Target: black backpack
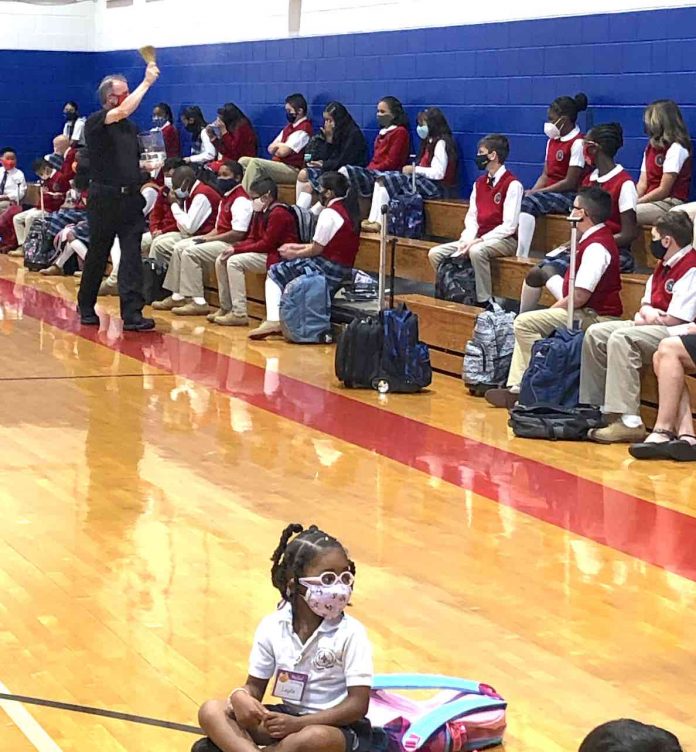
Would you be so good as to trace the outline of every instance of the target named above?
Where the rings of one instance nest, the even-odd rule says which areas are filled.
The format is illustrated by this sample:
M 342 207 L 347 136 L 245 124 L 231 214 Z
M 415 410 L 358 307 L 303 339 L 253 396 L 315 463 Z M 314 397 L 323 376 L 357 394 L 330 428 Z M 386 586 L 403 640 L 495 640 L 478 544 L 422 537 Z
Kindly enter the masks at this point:
M 441 299 L 468 305 L 477 305 L 475 274 L 468 256 L 447 257 L 438 265 L 435 287 L 435 297 Z
M 347 388 L 372 388 L 381 371 L 381 362 L 384 337 L 384 329 L 379 317 L 369 316 L 352 320 L 341 334 L 338 340 L 335 357 L 335 371 L 338 378 Z
M 151 305 L 153 302 L 165 299 L 169 293 L 163 286 L 164 280 L 166 276 L 168 268 L 167 264 L 155 259 L 149 258 L 142 259 L 143 269 L 143 295 L 146 305 Z
M 508 423 L 516 437 L 553 440 L 585 440 L 590 429 L 603 427 L 605 422 L 601 412 L 598 408 L 586 405 L 580 405 L 576 407 L 566 408 L 555 405 L 539 403 L 526 406 L 518 404 L 511 409 Z
M 37 271 L 50 267 L 57 254 L 53 244 L 53 237 L 49 234 L 47 220 L 39 218 L 33 222 L 23 245 L 24 255 L 24 266 L 31 271 Z

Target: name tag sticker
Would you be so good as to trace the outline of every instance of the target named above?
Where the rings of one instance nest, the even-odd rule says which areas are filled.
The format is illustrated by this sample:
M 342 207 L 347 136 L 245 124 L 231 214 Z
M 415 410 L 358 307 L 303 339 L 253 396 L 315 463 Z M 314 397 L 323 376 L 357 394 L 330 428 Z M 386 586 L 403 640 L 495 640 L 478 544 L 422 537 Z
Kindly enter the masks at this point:
M 288 700 L 297 702 L 301 701 L 304 695 L 308 681 L 308 675 L 289 671 L 282 669 L 278 669 L 272 694 L 273 696 L 284 700 Z

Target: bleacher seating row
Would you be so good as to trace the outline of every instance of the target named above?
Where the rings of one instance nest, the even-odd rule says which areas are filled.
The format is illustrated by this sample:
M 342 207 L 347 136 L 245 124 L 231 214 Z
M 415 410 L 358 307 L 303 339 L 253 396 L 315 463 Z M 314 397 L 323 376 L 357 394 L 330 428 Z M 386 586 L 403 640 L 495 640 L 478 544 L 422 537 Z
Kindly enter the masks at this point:
M 406 303 L 419 317 L 421 339 L 430 346 L 432 367 L 445 374 L 460 377 L 465 344 L 472 334 L 479 308 L 436 299 L 424 294 L 397 295 L 396 300 Z M 434 284 L 435 276 L 427 257 L 428 250 L 442 240 L 457 238 L 461 234 L 468 203 L 449 199 L 425 201 L 426 233 L 431 240 L 397 239 L 395 264 L 396 276 L 418 282 Z M 494 294 L 499 297 L 518 301 L 523 281 L 542 253 L 568 241 L 569 225 L 563 216 L 550 215 L 537 220 L 531 258 L 506 257 L 494 260 L 492 267 Z M 649 252 L 650 230 L 645 228 L 634 243 L 633 252 L 640 272 L 622 275 L 624 316 L 631 319 L 639 308 L 648 275 L 656 260 Z M 379 265 L 379 235 L 363 233 L 355 267 L 376 273 Z M 247 292 L 249 315 L 262 320 L 264 313 L 264 275 L 247 275 Z M 651 368 L 646 366 L 643 375 L 644 418 L 650 422 L 654 418 L 657 402 L 657 384 Z M 280 186 L 279 199 L 288 203 L 294 202 L 294 186 Z M 205 281 L 212 303 L 217 301 L 214 276 Z M 693 407 L 696 415 L 696 380 L 689 379 Z M 549 305 L 554 301 L 546 290 L 541 299 L 541 305 Z

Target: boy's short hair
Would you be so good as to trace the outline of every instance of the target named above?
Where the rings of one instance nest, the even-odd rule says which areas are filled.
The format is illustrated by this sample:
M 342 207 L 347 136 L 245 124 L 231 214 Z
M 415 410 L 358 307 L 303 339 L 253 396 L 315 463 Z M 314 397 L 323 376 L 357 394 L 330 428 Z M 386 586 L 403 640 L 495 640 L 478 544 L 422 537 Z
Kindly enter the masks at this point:
M 249 190 L 259 196 L 270 194 L 274 200 L 277 200 L 278 194 L 278 187 L 274 180 L 269 177 L 263 177 L 256 180 L 250 185 Z
M 308 110 L 308 105 L 305 97 L 300 93 L 293 93 L 286 97 L 285 103 L 288 104 L 296 110 L 302 109 L 306 116 Z
M 649 725 L 630 719 L 621 719 L 605 723 L 592 730 L 583 741 L 579 748 L 579 752 L 682 752 L 682 748 L 678 739 L 675 735 L 657 726 Z
M 3 156 L 7 154 L 11 154 L 15 156 L 16 158 L 17 154 L 15 148 L 9 147 L 3 147 L 0 151 L 0 155 Z
M 36 158 L 32 163 L 32 170 L 37 174 L 44 170 L 52 170 L 53 168 L 50 163 L 43 158 Z
M 595 225 L 605 222 L 611 216 L 612 208 L 612 200 L 611 195 L 599 187 L 594 186 L 592 187 L 582 188 L 578 193 L 578 202 L 581 208 L 585 209 Z
M 478 143 L 478 148 L 484 147 L 490 152 L 495 150 L 499 163 L 504 164 L 510 152 L 510 147 L 508 138 L 501 134 L 490 134 L 482 138 Z
M 657 220 L 654 226 L 660 237 L 671 236 L 676 241 L 680 248 L 692 245 L 693 235 L 693 224 L 685 211 L 669 211 Z

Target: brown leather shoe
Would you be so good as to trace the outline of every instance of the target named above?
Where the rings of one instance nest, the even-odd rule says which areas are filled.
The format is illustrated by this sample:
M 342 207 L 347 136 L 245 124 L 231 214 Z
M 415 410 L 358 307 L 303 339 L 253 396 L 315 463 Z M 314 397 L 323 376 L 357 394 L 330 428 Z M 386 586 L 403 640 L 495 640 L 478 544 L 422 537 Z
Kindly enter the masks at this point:
M 603 428 L 591 429 L 588 433 L 588 438 L 592 441 L 602 444 L 624 443 L 635 444 L 642 443 L 647 436 L 647 430 L 643 424 L 634 428 L 626 426 L 621 419 L 620 419 Z
M 254 340 L 263 340 L 270 336 L 283 334 L 279 321 L 270 321 L 264 320 L 260 326 L 253 330 L 248 334 L 248 338 Z
M 168 296 L 168 297 L 160 301 L 156 301 L 152 303 L 152 308 L 156 310 L 165 311 L 170 311 L 176 308 L 184 306 L 188 302 L 186 299 L 178 300 L 174 300 L 172 296 Z
M 485 394 L 486 401 L 494 407 L 499 408 L 504 408 L 508 410 L 512 409 L 519 399 L 519 392 L 514 392 L 507 388 L 496 388 L 488 390 Z
M 207 303 L 201 304 L 191 301 L 185 305 L 176 307 L 171 310 L 176 316 L 200 316 L 204 315 L 206 316 L 210 313 L 211 308 Z
M 226 315 L 217 316 L 214 320 L 214 323 L 221 326 L 231 326 L 244 327 L 248 326 L 249 322 L 248 318 L 245 316 L 239 316 L 229 311 Z
M 62 268 L 54 264 L 46 268 L 38 270 L 40 274 L 46 276 L 63 276 L 63 272 Z

